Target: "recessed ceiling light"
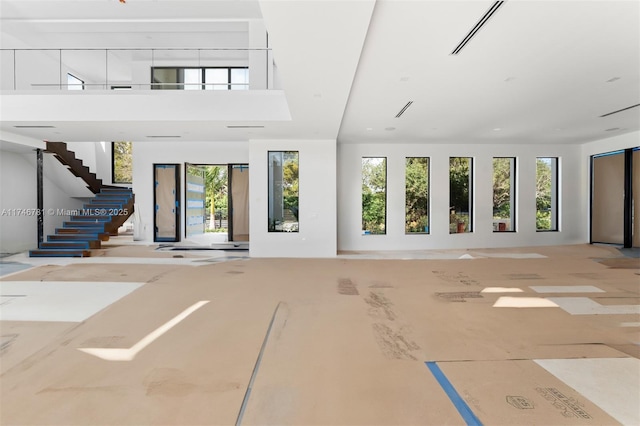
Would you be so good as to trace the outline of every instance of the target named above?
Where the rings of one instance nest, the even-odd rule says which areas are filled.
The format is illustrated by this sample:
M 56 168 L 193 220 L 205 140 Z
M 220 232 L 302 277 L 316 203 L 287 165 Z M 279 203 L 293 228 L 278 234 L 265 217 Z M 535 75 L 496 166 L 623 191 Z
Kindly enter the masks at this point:
M 388 131 L 392 131 L 396 129 L 395 127 L 386 127 L 385 130 Z
M 405 82 L 409 81 L 410 78 L 408 77 L 401 77 L 400 80 L 401 82 Z
M 368 131 L 372 131 L 374 129 L 370 127 L 369 127 L 365 129 Z
M 508 77 L 503 81 L 505 82 L 509 82 L 515 80 L 515 77 Z
M 496 131 L 500 131 L 503 129 L 499 128 L 495 128 L 492 130 Z
M 312 96 L 315 98 L 321 98 L 322 96 L 322 94 L 320 93 L 316 93 Z

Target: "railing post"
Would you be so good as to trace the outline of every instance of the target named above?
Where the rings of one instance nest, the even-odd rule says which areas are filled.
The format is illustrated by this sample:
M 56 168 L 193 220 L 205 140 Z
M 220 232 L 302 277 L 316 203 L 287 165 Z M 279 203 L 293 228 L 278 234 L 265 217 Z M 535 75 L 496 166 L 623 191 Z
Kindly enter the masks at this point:
M 13 90 L 16 90 L 17 86 L 16 85 L 16 49 L 13 49 Z
M 105 49 L 105 90 L 108 90 L 108 49 Z

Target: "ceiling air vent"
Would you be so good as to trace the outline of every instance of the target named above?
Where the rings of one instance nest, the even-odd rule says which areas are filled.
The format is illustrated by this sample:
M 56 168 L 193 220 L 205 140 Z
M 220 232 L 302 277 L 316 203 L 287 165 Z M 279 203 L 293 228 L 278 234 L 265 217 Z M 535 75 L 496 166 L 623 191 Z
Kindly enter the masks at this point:
M 624 111 L 640 106 L 640 104 L 637 104 L 624 108 L 602 115 L 599 117 L 602 118 L 608 116 Z
M 48 125 L 17 125 L 13 127 L 15 128 L 30 129 L 40 129 L 51 128 L 55 128 L 54 126 Z
M 487 11 L 471 30 L 451 53 L 451 55 L 458 55 L 460 52 L 469 42 L 486 23 L 506 1 L 496 1 Z
M 181 136 L 177 135 L 148 135 L 147 138 L 181 138 Z
M 247 129 L 260 128 L 264 128 L 264 126 L 260 125 L 228 125 L 227 128 L 232 129 Z
M 395 117 L 396 118 L 398 118 L 402 116 L 405 112 L 413 103 L 413 101 L 409 101 L 397 114 Z

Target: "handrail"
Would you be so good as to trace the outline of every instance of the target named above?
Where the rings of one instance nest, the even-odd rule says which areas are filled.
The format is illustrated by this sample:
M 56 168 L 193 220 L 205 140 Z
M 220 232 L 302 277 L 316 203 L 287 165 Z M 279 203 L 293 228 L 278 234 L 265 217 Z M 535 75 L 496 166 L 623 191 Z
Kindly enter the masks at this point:
M 273 48 L 246 48 L 230 47 L 208 48 L 146 48 L 142 47 L 138 48 L 131 48 L 64 48 L 63 49 L 57 48 L 0 48 L 0 51 L 53 51 L 57 52 L 61 50 L 64 51 L 127 51 L 135 51 L 251 51 L 255 50 L 260 51 L 271 51 Z

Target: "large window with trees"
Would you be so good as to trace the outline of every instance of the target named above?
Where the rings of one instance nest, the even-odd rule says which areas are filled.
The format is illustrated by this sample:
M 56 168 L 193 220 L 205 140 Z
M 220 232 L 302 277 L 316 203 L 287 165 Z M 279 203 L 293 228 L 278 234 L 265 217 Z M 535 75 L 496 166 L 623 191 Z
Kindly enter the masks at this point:
M 128 184 L 132 183 L 132 142 L 126 141 L 116 141 L 112 143 L 112 182 L 116 184 Z
M 362 159 L 362 230 L 364 235 L 377 234 L 386 234 L 386 218 L 387 174 L 387 161 L 386 157 L 366 157 Z
M 558 157 L 538 157 L 536 160 L 536 227 L 537 231 L 558 231 Z
M 450 185 L 450 233 L 467 233 L 472 232 L 473 219 L 472 212 L 473 171 L 473 158 L 469 157 L 450 157 L 450 169 L 449 173 Z
M 493 232 L 515 231 L 516 187 L 515 181 L 516 175 L 516 159 L 513 157 L 497 157 L 493 159 Z
M 299 232 L 299 151 L 268 151 L 268 209 L 269 213 L 268 232 Z
M 405 234 L 429 233 L 429 158 L 425 157 L 410 157 L 406 158 L 405 175 Z
M 249 90 L 249 69 L 246 67 L 209 67 L 205 68 L 199 67 L 154 67 L 151 69 L 152 89 L 157 90 Z

